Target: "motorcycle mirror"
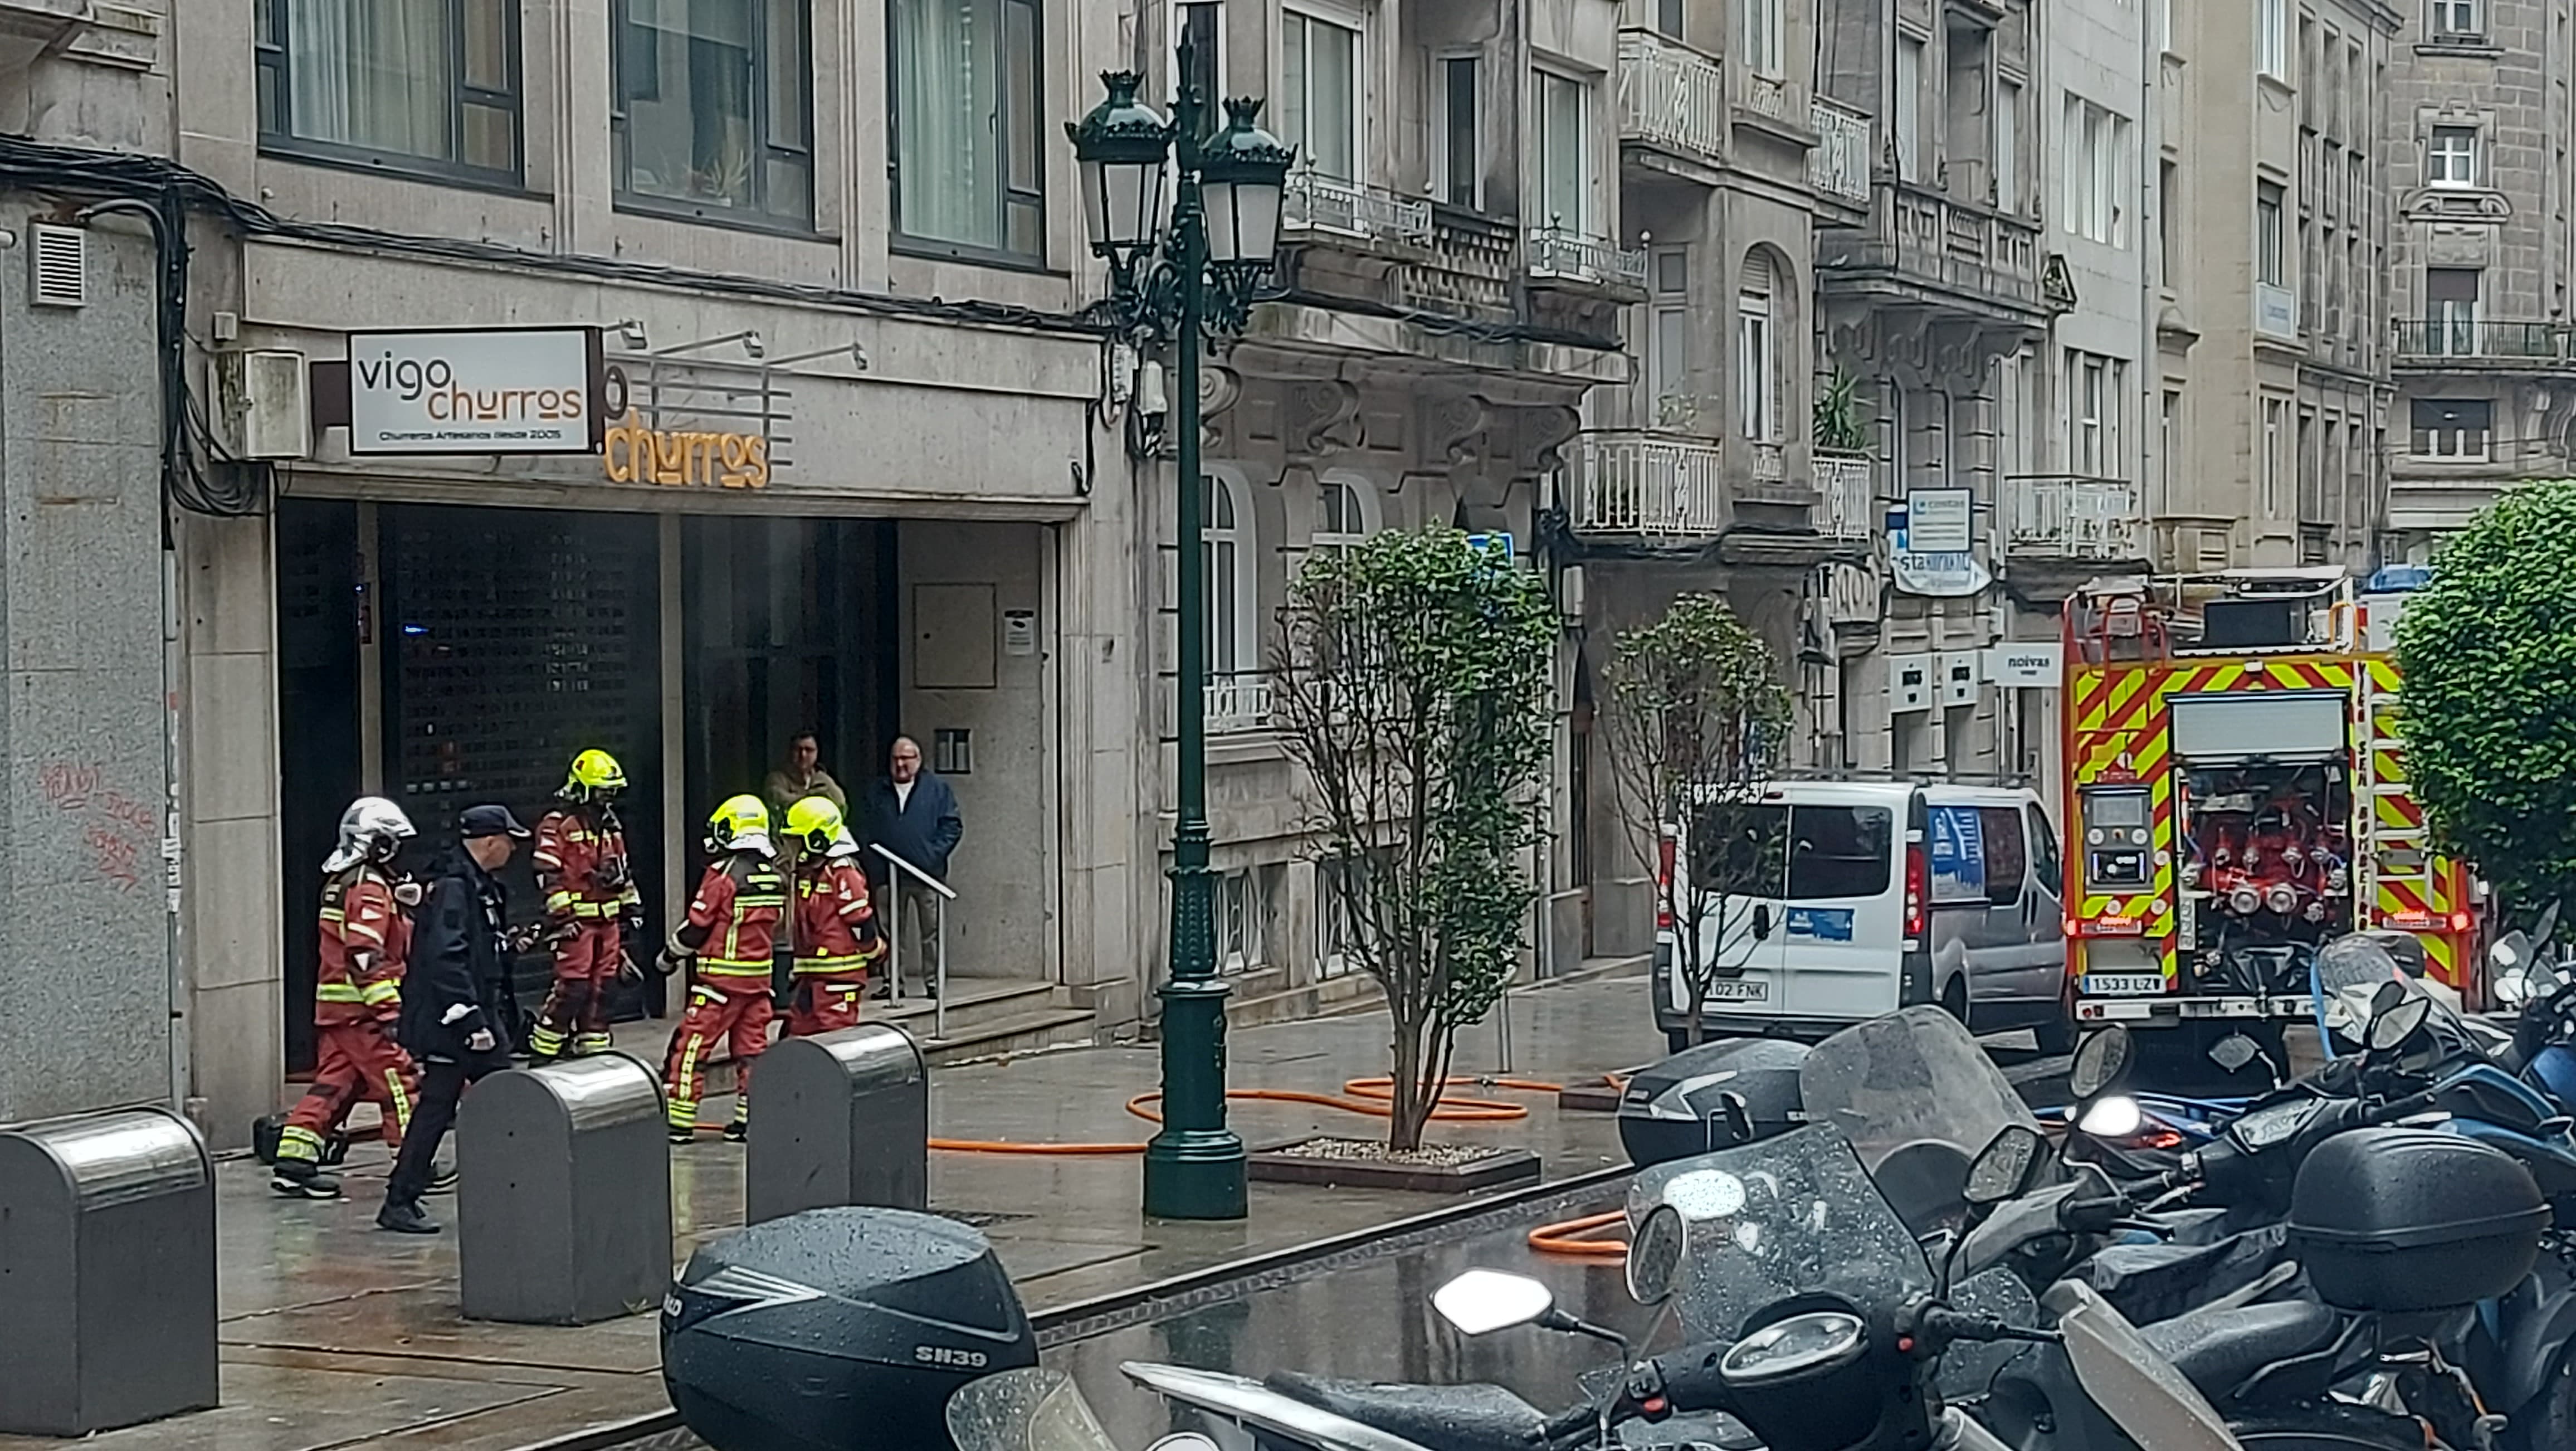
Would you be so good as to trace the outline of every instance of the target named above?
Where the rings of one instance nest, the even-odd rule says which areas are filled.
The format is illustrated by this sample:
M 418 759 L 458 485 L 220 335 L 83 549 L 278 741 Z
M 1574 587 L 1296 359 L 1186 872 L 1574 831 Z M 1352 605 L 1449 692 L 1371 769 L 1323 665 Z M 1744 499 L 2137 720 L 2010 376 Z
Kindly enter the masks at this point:
M 2529 966 L 2536 958 L 2535 943 L 2519 929 L 2506 933 L 2492 944 L 2489 950 L 2490 962 L 2501 972 Z
M 1463 1335 L 1475 1336 L 1535 1322 L 1553 1308 L 1553 1294 L 1544 1284 L 1529 1278 L 1481 1268 L 1468 1270 L 1445 1284 L 1433 1295 L 1435 1310 Z
M 2381 983 L 2374 992 L 2370 1001 L 2370 1011 L 2374 1017 L 2389 1013 L 2409 999 L 2410 995 L 2404 985 L 2393 980 Z
M 1673 1294 L 1687 1256 L 1688 1225 L 1680 1211 L 1668 1204 L 1658 1204 L 1647 1214 L 1633 1239 L 1626 1258 L 1626 1282 L 1632 1297 L 1642 1304 L 1658 1304 Z
M 2230 1073 L 2237 1073 L 2261 1055 L 2260 1045 L 2248 1035 L 2238 1032 L 2223 1038 L 2208 1051 L 2209 1058 Z
M 1220 1451 L 1218 1443 L 1206 1436 L 1196 1432 L 1182 1432 L 1166 1436 L 1150 1444 L 1145 1451 Z
M 2366 1046 L 2372 1053 L 2391 1053 L 2401 1048 L 2424 1028 L 2430 1017 L 2433 1005 L 2429 997 L 2409 996 L 2403 1001 L 2375 1011 L 2366 1031 Z
M 2560 913 L 2560 902 L 2554 899 L 2543 911 L 2532 930 L 2532 942 L 2535 949 L 2546 946 L 2552 937 Z
M 1746 1099 L 1738 1092 L 1727 1091 L 1720 1094 L 1720 1107 L 1728 1132 L 1731 1143 L 1740 1144 L 1751 1142 L 1755 1137 L 1755 1129 Z
M 2125 1025 L 2115 1023 L 2085 1037 L 2079 1045 L 2071 1061 L 2068 1077 L 2070 1092 L 2079 1101 L 2092 1099 L 2114 1088 L 2126 1074 L 2132 1054 L 2134 1040 Z
M 1987 1206 L 2017 1197 L 2024 1190 L 2039 1162 L 2046 1142 L 2034 1128 L 2014 1123 L 1999 1131 L 1971 1163 L 1962 1195 L 1970 1205 Z

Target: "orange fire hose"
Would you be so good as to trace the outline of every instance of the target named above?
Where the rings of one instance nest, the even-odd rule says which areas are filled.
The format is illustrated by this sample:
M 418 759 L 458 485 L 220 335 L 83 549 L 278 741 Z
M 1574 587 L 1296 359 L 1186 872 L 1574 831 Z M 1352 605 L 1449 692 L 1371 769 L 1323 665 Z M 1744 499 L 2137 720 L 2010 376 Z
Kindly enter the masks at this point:
M 1392 1117 L 1393 1079 L 1382 1075 L 1347 1080 L 1339 1094 L 1279 1089 L 1230 1089 L 1227 1100 L 1297 1103 L 1381 1118 Z M 1108 1142 L 1051 1143 L 932 1138 L 926 1142 L 929 1149 L 949 1152 L 1045 1156 L 1109 1156 L 1142 1154 L 1148 1146 L 1142 1143 Z M 1433 1121 L 1483 1123 L 1513 1121 L 1529 1117 L 1527 1106 L 1443 1092 L 1429 1116 Z M 1564 1085 L 1538 1080 L 1459 1075 L 1445 1079 L 1444 1086 L 1468 1086 L 1536 1093 L 1562 1093 Z M 1128 1114 L 1159 1125 L 1159 1090 L 1137 1094 L 1124 1104 Z M 1624 1256 L 1625 1245 L 1594 1241 L 1588 1249 L 1545 1251 L 1599 1255 L 1605 1250 Z M 1604 1078 L 1615 1089 L 1623 1089 L 1625 1080 L 1615 1073 Z M 722 1133 L 720 1125 L 699 1125 L 700 1133 Z M 1534 1231 L 1532 1248 L 1540 1248 Z
M 1570 1257 L 1606 1260 L 1624 1260 L 1628 1247 L 1626 1240 L 1597 1237 L 1599 1231 L 1625 1223 L 1625 1211 L 1610 1211 L 1555 1224 L 1545 1225 L 1529 1231 L 1527 1244 L 1533 1252 Z

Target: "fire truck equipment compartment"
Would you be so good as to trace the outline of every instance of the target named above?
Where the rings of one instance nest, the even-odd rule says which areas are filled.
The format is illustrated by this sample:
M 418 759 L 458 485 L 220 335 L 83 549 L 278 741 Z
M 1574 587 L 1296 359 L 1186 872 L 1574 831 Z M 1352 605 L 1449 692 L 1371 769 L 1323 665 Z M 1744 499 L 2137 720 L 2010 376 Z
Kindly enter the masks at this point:
M 2220 694 L 2175 697 L 2170 700 L 2173 753 L 2185 761 L 2204 763 L 2259 759 L 2275 761 L 2341 759 L 2347 747 L 2346 725 L 2347 697 L 2341 693 L 2285 693 L 2277 694 Z

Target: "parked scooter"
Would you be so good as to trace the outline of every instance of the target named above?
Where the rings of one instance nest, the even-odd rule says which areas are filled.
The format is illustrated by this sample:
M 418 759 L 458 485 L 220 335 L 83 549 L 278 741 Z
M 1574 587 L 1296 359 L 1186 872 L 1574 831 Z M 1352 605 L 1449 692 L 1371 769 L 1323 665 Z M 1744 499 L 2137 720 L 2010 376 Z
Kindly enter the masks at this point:
M 1942 1389 L 1936 1372 L 1954 1347 L 2039 1346 L 2063 1355 L 2075 1380 L 2122 1432 L 2121 1446 L 2139 1451 L 2231 1451 L 2237 1444 L 2218 1415 L 2103 1302 L 2070 1284 L 2055 1327 L 2041 1330 L 1958 1308 L 1908 1227 L 1870 1179 L 1851 1143 L 1821 1124 L 1699 1158 L 1666 1181 L 1631 1242 L 1629 1288 L 1640 1301 L 1678 1306 L 1683 1324 L 1727 1324 L 1729 1333 L 1641 1359 L 1619 1337 L 1565 1315 L 1538 1281 L 1481 1270 L 1461 1275 L 1435 1296 L 1435 1307 L 1461 1334 L 1482 1335 L 1531 1324 L 1619 1343 L 1625 1373 L 1604 1379 L 1594 1400 L 1547 1416 L 1493 1387 L 1358 1386 L 1276 1376 L 1267 1384 L 1162 1366 L 1123 1366 L 1136 1382 L 1254 1433 L 1263 1446 L 1318 1451 L 1572 1451 L 1586 1446 L 1680 1444 L 1636 1437 L 1690 1414 L 1722 1413 L 1770 1451 L 2011 1451 Z

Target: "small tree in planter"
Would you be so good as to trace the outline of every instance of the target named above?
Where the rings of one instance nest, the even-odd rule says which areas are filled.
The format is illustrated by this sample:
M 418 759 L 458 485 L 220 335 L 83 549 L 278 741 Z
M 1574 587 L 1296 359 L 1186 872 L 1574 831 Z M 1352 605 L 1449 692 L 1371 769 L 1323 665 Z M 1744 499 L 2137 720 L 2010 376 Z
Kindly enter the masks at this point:
M 1740 969 L 1756 945 L 1752 905 L 1728 890 L 1776 880 L 1785 866 L 1780 810 L 1759 804 L 1775 753 L 1791 717 L 1790 697 L 1776 681 L 1770 649 L 1715 595 L 1692 593 L 1677 597 L 1660 620 L 1620 633 L 1606 669 L 1603 723 L 1618 811 L 1648 876 L 1657 880 L 1658 915 L 1672 924 L 1674 974 L 1688 1000 L 1686 1030 L 1676 1048 L 1701 1043 L 1706 995 L 1719 973 Z
M 1449 1072 L 1456 1030 L 1484 1018 L 1509 980 L 1536 895 L 1523 856 L 1540 837 L 1539 814 L 1551 739 L 1556 612 L 1540 578 L 1461 532 L 1445 529 L 1383 532 L 1351 547 L 1310 556 L 1290 587 L 1274 652 L 1273 721 L 1310 783 L 1315 822 L 1343 909 L 1346 954 L 1383 987 L 1393 1030 L 1390 1150 L 1416 1150 Z

